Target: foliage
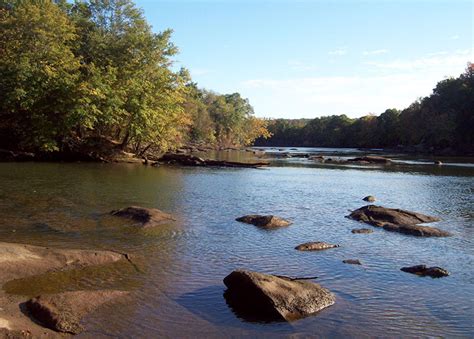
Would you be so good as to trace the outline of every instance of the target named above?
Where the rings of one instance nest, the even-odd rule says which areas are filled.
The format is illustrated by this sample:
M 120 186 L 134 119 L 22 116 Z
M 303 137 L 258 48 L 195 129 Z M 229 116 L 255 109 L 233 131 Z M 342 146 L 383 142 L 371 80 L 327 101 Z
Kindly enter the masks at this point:
M 73 3 L 63 0 L 2 0 L 0 4 L 0 92 L 0 147 L 17 147 L 25 150 L 42 151 L 56 151 L 68 146 L 71 141 L 102 138 L 110 140 L 123 148 L 132 147 L 134 151 L 141 152 L 152 146 L 162 150 L 173 148 L 190 139 L 213 143 L 247 143 L 266 132 L 260 124 L 255 124 L 250 104 L 237 93 L 223 96 L 201 90 L 191 83 L 187 70 L 173 71 L 173 58 L 179 50 L 171 41 L 171 29 L 155 34 L 139 9 L 129 0 L 77 0 Z M 247 121 L 252 122 L 260 133 L 246 130 Z
M 356 119 L 349 119 L 346 115 L 315 118 L 311 120 L 292 120 L 278 119 L 269 122 L 268 130 L 274 135 L 268 139 L 257 139 L 256 144 L 262 146 L 301 146 L 382 148 L 409 147 L 420 150 L 449 150 L 460 153 L 474 153 L 474 66 L 470 62 L 465 72 L 458 77 L 443 80 L 438 83 L 430 96 L 420 99 L 402 111 L 394 109 L 388 109 L 379 116 L 369 115 Z

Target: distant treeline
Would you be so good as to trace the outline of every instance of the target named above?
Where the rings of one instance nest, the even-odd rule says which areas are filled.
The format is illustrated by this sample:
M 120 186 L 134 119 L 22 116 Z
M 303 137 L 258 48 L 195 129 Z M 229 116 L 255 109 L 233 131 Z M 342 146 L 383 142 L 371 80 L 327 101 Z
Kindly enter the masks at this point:
M 349 118 L 345 115 L 320 117 L 311 120 L 307 119 L 294 120 L 282 119 L 270 120 L 268 127 L 273 137 L 266 139 L 257 139 L 256 146 L 300 146 L 323 147 L 398 148 L 406 150 L 434 152 L 441 151 L 448 153 L 474 154 L 474 64 L 468 64 L 466 71 L 458 77 L 440 81 L 434 89 L 432 94 L 415 102 L 402 111 L 395 109 L 388 109 L 379 116 L 369 115 L 356 119 Z
M 139 9 L 129 0 L 77 0 L 73 2 L 64 0 L 2 0 L 0 4 L 0 148 L 26 150 L 35 152 L 66 151 L 77 148 L 91 140 L 105 140 L 107 144 L 141 153 L 151 148 L 162 150 L 178 147 L 184 143 L 205 143 L 220 146 L 235 146 L 251 144 L 256 137 L 269 134 L 265 128 L 266 122 L 254 117 L 252 105 L 238 93 L 223 95 L 200 89 L 192 81 L 187 70 L 173 70 L 173 58 L 179 50 L 171 41 L 171 29 L 155 34 Z

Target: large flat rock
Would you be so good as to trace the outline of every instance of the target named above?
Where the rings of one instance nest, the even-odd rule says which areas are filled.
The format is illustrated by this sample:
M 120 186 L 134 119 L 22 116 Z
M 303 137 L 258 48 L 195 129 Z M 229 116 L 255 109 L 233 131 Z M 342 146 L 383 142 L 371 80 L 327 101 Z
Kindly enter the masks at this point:
M 110 251 L 81 250 L 67 249 L 59 249 L 21 244 L 0 242 L 0 284 L 13 279 L 45 273 L 52 270 L 80 268 L 82 267 L 100 265 L 115 262 L 125 258 L 123 254 Z
M 427 223 L 439 221 L 440 219 L 436 217 L 430 216 L 415 212 L 405 210 L 386 208 L 381 206 L 367 205 L 356 210 L 350 213 L 349 218 L 378 227 L 382 227 L 388 231 L 397 232 L 410 235 L 428 237 L 442 237 L 451 235 L 447 232 L 434 227 L 417 225 L 423 223 Z
M 80 323 L 81 319 L 86 315 L 92 312 L 105 303 L 110 302 L 120 297 L 127 295 L 128 293 L 123 291 L 107 290 L 99 291 L 77 291 L 43 295 L 29 300 L 25 303 L 26 308 L 30 315 L 44 326 L 56 331 L 73 334 L 78 334 L 84 329 Z
M 267 320 L 280 321 L 293 321 L 313 314 L 335 303 L 335 296 L 328 290 L 313 282 L 298 280 L 255 272 L 243 270 L 235 270 L 224 279 L 224 283 L 228 288 L 227 292 L 234 306 L 244 310 L 248 310 Z

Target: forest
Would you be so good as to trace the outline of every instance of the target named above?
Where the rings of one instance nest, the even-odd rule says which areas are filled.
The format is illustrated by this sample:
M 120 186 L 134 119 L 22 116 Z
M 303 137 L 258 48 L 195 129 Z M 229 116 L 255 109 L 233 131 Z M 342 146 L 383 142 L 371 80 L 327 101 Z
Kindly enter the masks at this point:
M 141 12 L 131 0 L 50 1 L 46 0 L 9 0 L 0 2 L 0 148 L 43 153 L 76 151 L 88 145 L 96 146 L 107 141 L 109 145 L 141 154 L 150 149 L 165 151 L 187 143 L 203 143 L 217 147 L 242 146 L 250 144 L 259 136 L 267 136 L 266 121 L 256 118 L 249 101 L 237 93 L 223 95 L 199 88 L 184 68 L 176 69 L 173 60 L 179 49 L 172 43 L 172 30 L 154 33 Z
M 453 153 L 474 153 L 474 66 L 469 63 L 465 72 L 458 77 L 443 80 L 438 83 L 430 96 L 418 100 L 403 110 L 388 109 L 378 116 L 371 114 L 355 120 L 344 115 L 294 120 L 277 119 L 271 120 L 256 118 L 250 102 L 238 93 L 222 94 L 201 88 L 193 81 L 185 68 L 177 69 L 174 63 L 179 48 L 172 42 L 172 30 L 155 33 L 147 22 L 142 11 L 130 0 L 77 0 L 73 2 L 62 0 L 0 0 L 0 149 L 17 150 L 39 153 L 79 152 L 83 148 L 107 145 L 141 155 L 150 150 L 161 152 L 174 149 L 186 144 L 201 144 L 217 148 L 246 146 L 254 143 L 259 146 L 303 146 L 419 149 L 425 151 L 447 150 Z
M 332 147 L 385 148 L 393 149 L 397 148 L 403 151 L 424 152 L 444 152 L 448 154 L 474 154 L 474 65 L 469 63 L 464 73 L 456 78 L 449 78 L 438 82 L 431 95 L 420 99 L 401 111 L 396 109 L 388 109 L 380 115 L 367 115 L 357 119 L 352 119 L 344 115 L 325 116 L 313 119 L 277 119 L 269 121 L 268 128 L 273 137 L 266 139 L 261 138 L 256 141 L 256 145 L 263 146 L 287 146 Z

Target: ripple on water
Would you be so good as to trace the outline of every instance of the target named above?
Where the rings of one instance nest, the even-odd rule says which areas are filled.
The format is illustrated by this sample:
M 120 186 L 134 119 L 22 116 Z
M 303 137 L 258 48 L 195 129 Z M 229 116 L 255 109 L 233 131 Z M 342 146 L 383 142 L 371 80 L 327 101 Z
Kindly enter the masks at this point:
M 71 272 L 58 272 L 29 279 L 21 279 L 3 286 L 8 292 L 27 295 L 64 290 L 110 288 L 126 289 L 132 291 L 132 302 L 117 308 L 106 307 L 95 316 L 87 319 L 89 335 L 144 337 L 155 336 L 303 336 L 471 336 L 474 332 L 471 320 L 474 273 L 471 268 L 474 260 L 472 209 L 472 175 L 449 174 L 449 169 L 442 173 L 406 173 L 400 170 L 286 167 L 269 169 L 265 171 L 163 168 L 82 164 L 0 164 L 0 177 L 3 181 L 0 193 L 0 240 L 70 248 L 111 249 L 131 254 L 139 268 L 123 263 L 104 268 L 92 268 Z M 314 316 L 290 324 L 284 323 L 259 324 L 242 320 L 229 308 L 223 296 L 225 289 L 222 279 L 237 267 L 295 277 L 318 276 L 314 280 L 337 294 L 336 304 Z M 413 210 L 442 217 L 437 226 L 453 233 L 451 238 L 427 239 L 407 236 L 364 225 L 375 230 L 370 234 L 352 234 L 351 229 L 364 226 L 343 216 L 366 204 L 360 199 L 369 194 L 377 196 L 377 204 Z M 154 229 L 140 230 L 121 219 L 108 216 L 108 211 L 128 205 L 139 205 L 158 208 L 176 215 L 178 220 Z M 275 214 L 293 221 L 292 226 L 270 231 L 237 222 L 235 218 L 250 213 Z M 422 263 L 445 267 L 453 274 L 442 279 L 423 278 L 400 271 L 400 267 Z M 293 248 L 306 241 L 323 241 L 338 244 L 342 247 L 319 252 L 300 252 Z M 343 264 L 343 259 L 360 259 L 363 266 Z

